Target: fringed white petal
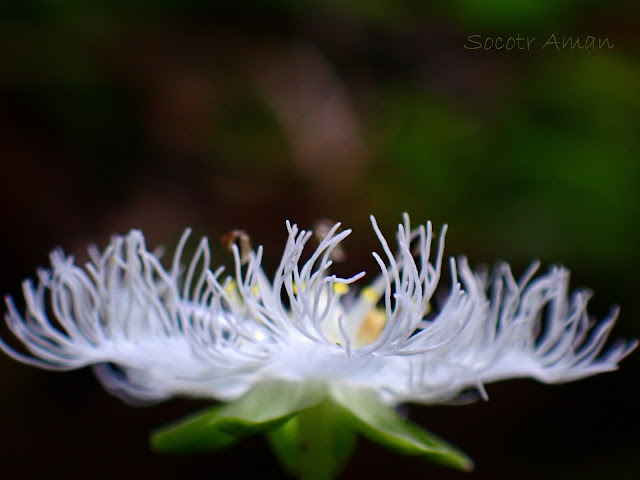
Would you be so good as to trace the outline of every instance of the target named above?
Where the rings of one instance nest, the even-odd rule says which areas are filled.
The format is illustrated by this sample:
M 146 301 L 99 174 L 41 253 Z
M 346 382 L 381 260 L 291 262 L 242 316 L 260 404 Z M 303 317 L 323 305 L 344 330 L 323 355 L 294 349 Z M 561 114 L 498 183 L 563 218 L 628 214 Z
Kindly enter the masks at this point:
M 235 271 L 233 277 L 221 277 L 222 269 L 211 272 L 208 242 L 203 238 L 187 266 L 181 264 L 189 229 L 181 238 L 170 269 L 165 270 L 157 256 L 147 250 L 141 233 L 134 230 L 124 237 L 116 236 L 102 254 L 93 246 L 90 251 L 92 261 L 82 269 L 60 251 L 51 254 L 51 270 L 38 271 L 39 283 L 24 282 L 25 314 L 21 314 L 9 297 L 5 322 L 31 355 L 21 354 L 0 340 L 0 348 L 17 360 L 47 369 L 67 370 L 91 365 L 107 389 L 130 402 L 158 401 L 177 394 L 231 400 L 266 378 L 347 383 L 374 389 L 389 403 L 408 401 L 433 402 L 451 401 L 470 388 L 476 388 L 485 396 L 483 383 L 514 377 L 533 377 L 545 382 L 564 382 L 617 368 L 617 363 L 635 347 L 637 342 L 618 342 L 601 354 L 617 313 L 597 325 L 591 325 L 586 309 L 589 294 L 580 291 L 568 297 L 568 271 L 558 267 L 532 281 L 536 264 L 517 283 L 506 264 L 498 267 L 491 283 L 486 276 L 472 272 L 464 258 L 451 263 L 452 281 L 449 296 L 438 313 L 427 316 L 440 279 L 446 227 L 442 230 L 433 260 L 431 254 L 433 235 L 431 223 L 411 231 L 407 215 L 397 234 L 398 252 L 394 255 L 372 216 L 373 227 L 381 242 L 386 259 L 374 253 L 382 274 L 358 296 L 344 293 L 364 272 L 347 279 L 330 274 L 332 252 L 351 231 L 339 231 L 339 223 L 328 231 L 308 260 L 301 265 L 301 255 L 312 234 L 286 222 L 289 235 L 279 267 L 271 282 L 261 268 L 262 248 L 244 255 L 234 245 Z
M 205 238 L 200 244 L 185 274 L 180 273 L 180 258 L 189 230 L 182 238 L 171 270 L 165 271 L 156 256 L 146 250 L 142 234 L 134 230 L 125 237 L 115 237 L 101 255 L 94 247 L 90 250 L 92 261 L 83 269 L 73 265 L 73 259 L 56 250 L 51 255 L 51 270 L 41 270 L 37 287 L 27 280 L 23 285 L 26 308 L 25 315 L 20 315 L 11 298 L 7 298 L 6 322 L 13 333 L 21 340 L 32 356 L 23 355 L 0 341 L 0 348 L 17 360 L 47 369 L 64 370 L 97 364 L 96 372 L 107 388 L 129 400 L 136 399 L 147 401 L 161 400 L 176 394 L 201 394 L 221 398 L 234 397 L 248 388 L 264 352 L 257 350 L 238 354 L 237 345 L 241 342 L 234 321 L 228 321 L 226 310 L 220 306 L 220 297 L 210 285 L 209 251 Z M 221 372 L 225 372 L 225 381 L 220 382 Z
M 617 308 L 604 320 L 598 323 L 589 318 L 587 311 L 588 292 L 578 291 L 568 297 L 569 271 L 555 266 L 546 274 L 531 280 L 539 265 L 535 262 L 517 283 L 507 264 L 497 266 L 492 283 L 487 281 L 486 275 L 474 274 L 469 267 L 466 258 L 459 259 L 459 273 L 465 288 L 465 295 L 474 306 L 464 328 L 457 330 L 454 340 L 442 344 L 421 355 L 410 357 L 400 370 L 409 372 L 409 385 L 395 391 L 396 399 L 403 401 L 443 402 L 455 399 L 461 392 L 474 387 L 486 398 L 484 384 L 510 378 L 531 377 L 546 383 L 562 383 L 617 369 L 617 364 L 637 346 L 637 341 L 618 341 L 601 353 L 617 316 Z M 443 322 L 445 307 L 431 325 Z

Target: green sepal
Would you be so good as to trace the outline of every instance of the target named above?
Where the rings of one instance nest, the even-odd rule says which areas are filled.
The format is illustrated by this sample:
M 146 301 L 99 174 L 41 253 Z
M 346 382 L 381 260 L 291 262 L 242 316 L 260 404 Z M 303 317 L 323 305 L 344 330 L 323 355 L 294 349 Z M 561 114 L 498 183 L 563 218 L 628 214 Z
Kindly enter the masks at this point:
M 290 473 L 304 479 L 322 480 L 334 478 L 339 474 L 352 452 L 355 445 L 355 432 L 344 409 L 328 400 L 301 411 L 294 417 L 268 434 L 268 440 L 280 461 Z
M 294 416 L 286 422 L 270 431 L 267 435 L 267 438 L 273 451 L 283 467 L 289 473 L 293 475 L 298 475 L 300 471 L 299 451 L 301 442 L 300 435 L 300 427 L 298 417 Z
M 322 388 L 303 383 L 272 380 L 257 385 L 243 396 L 229 404 L 215 407 L 159 429 L 152 433 L 150 441 L 152 450 L 162 453 L 185 453 L 198 452 L 222 448 L 232 444 L 245 437 L 270 430 L 285 423 L 299 412 L 320 402 L 326 394 Z
M 405 454 L 423 456 L 433 461 L 467 471 L 473 470 L 473 461 L 465 454 L 433 434 L 413 423 L 403 418 L 392 408 L 384 404 L 374 391 L 346 386 L 332 388 L 331 394 L 333 401 L 345 410 L 353 427 L 370 440 Z

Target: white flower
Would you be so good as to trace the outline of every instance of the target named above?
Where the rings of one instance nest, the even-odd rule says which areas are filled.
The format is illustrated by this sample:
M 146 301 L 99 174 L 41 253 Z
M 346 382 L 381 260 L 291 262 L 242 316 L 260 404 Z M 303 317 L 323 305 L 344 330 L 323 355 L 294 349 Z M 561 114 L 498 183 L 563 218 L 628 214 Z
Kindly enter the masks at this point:
M 638 343 L 619 341 L 600 354 L 617 315 L 617 310 L 594 327 L 586 311 L 589 292 L 579 291 L 568 296 L 569 272 L 559 266 L 534 279 L 535 263 L 517 283 L 507 265 L 498 266 L 490 282 L 486 274 L 473 273 L 464 257 L 456 263 L 451 259 L 452 287 L 438 314 L 428 313 L 440 278 L 445 229 L 432 259 L 432 224 L 411 231 L 407 216 L 397 232 L 398 253 L 394 256 L 372 217 L 372 223 L 387 259 L 374 254 L 383 274 L 358 293 L 348 286 L 365 273 L 344 280 L 329 273 L 331 253 L 351 231 L 338 232 L 339 223 L 327 233 L 306 263 L 299 260 L 311 234 L 287 223 L 289 236 L 280 265 L 271 281 L 261 269 L 262 247 L 249 254 L 245 263 L 234 245 L 235 275 L 223 278 L 222 269 L 210 271 L 210 252 L 206 238 L 201 241 L 189 265 L 183 268 L 181 259 L 190 230 L 182 236 L 169 270 L 163 268 L 157 255 L 147 251 L 142 233 L 133 229 L 126 237 L 116 236 L 102 254 L 94 246 L 89 250 L 92 261 L 82 269 L 60 251 L 51 253 L 51 270 L 39 270 L 37 285 L 28 280 L 22 285 L 27 309 L 22 315 L 8 297 L 6 323 L 32 355 L 21 354 L 0 341 L 0 347 L 13 358 L 42 368 L 65 370 L 91 365 L 107 389 L 129 401 L 156 401 L 180 394 L 230 401 L 263 380 L 278 379 L 369 388 L 390 405 L 408 401 L 431 403 L 453 400 L 466 390 L 477 389 L 484 396 L 484 383 L 514 377 L 532 377 L 547 383 L 565 382 L 617 368 L 617 364 Z

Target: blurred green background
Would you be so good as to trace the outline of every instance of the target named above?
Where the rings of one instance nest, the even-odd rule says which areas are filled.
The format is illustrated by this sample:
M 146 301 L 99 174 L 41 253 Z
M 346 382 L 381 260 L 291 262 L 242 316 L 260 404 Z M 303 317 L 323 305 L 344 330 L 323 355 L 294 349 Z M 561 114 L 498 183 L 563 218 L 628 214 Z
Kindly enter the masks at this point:
M 111 233 L 144 228 L 149 245 L 173 245 L 186 225 L 216 241 L 228 230 L 241 227 L 266 248 L 265 268 L 274 268 L 284 244 L 286 218 L 308 228 L 319 218 L 339 220 L 355 231 L 345 245 L 347 260 L 337 268 L 343 273 L 377 272 L 370 252 L 378 248 L 367 219 L 372 212 L 389 236 L 404 210 L 417 222 L 448 223 L 447 253 L 468 255 L 473 265 L 507 259 L 518 276 L 533 258 L 571 268 L 574 285 L 594 288 L 591 312 L 601 319 L 615 303 L 623 308 L 615 336 L 640 336 L 637 270 L 640 266 L 640 24 L 636 2 L 455 0 L 437 6 L 413 0 L 244 2 L 224 5 L 206 0 L 85 2 L 54 0 L 0 1 L 0 291 L 19 296 L 21 281 L 47 262 L 48 250 L 59 244 L 82 260 L 87 243 L 106 244 Z M 477 467 L 472 475 L 450 471 L 362 442 L 343 478 L 401 478 L 636 479 L 640 470 L 637 387 L 640 364 L 637 351 L 614 373 L 563 386 L 544 386 L 528 380 L 488 386 L 490 401 L 463 407 L 410 407 L 410 416 L 474 456 Z M 207 404 L 183 399 L 144 409 L 131 408 L 104 393 L 89 371 L 53 375 L 18 364 L 2 356 L 0 360 L 0 473 L 1 478 L 278 478 L 283 474 L 259 438 L 222 453 L 197 457 L 155 457 L 146 450 L 148 430 Z M 530 50 L 465 50 L 469 35 L 504 38 L 517 35 L 538 39 Z M 549 36 L 608 38 L 614 48 L 601 50 L 541 48 Z M 216 247 L 215 259 L 228 264 L 228 254 Z

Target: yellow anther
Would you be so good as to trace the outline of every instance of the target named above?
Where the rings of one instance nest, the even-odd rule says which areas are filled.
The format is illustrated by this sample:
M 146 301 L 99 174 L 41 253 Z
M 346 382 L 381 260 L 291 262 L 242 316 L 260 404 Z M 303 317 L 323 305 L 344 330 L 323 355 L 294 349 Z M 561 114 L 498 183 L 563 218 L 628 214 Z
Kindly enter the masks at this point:
M 428 315 L 431 311 L 432 309 L 431 307 L 431 303 L 429 302 L 426 307 L 423 313 L 423 317 L 424 316 Z
M 225 286 L 225 292 L 227 295 L 230 302 L 235 305 L 242 305 L 243 301 L 241 297 L 238 289 L 238 285 L 236 281 L 232 279 L 230 279 Z
M 386 323 L 386 316 L 385 311 L 381 308 L 373 308 L 368 312 L 366 317 L 359 330 L 359 339 L 362 345 L 367 345 L 376 341 L 379 337 Z
M 347 284 L 339 283 L 334 283 L 333 288 L 335 293 L 339 295 L 343 295 L 347 293 L 349 291 L 349 287 Z
M 230 280 L 227 284 L 225 288 L 225 292 L 230 295 L 233 294 L 237 293 L 237 282 L 234 280 Z
M 259 287 L 257 284 L 252 287 L 252 292 L 254 296 L 258 296 L 260 291 Z
M 380 297 L 379 293 L 374 289 L 371 287 L 364 287 L 361 292 L 361 296 L 365 299 L 373 303 L 377 303 Z
M 293 286 L 292 286 L 294 294 L 298 294 L 298 287 L 296 283 L 297 282 L 293 282 Z M 304 282 L 302 286 L 302 291 L 304 291 L 306 287 L 306 285 Z

